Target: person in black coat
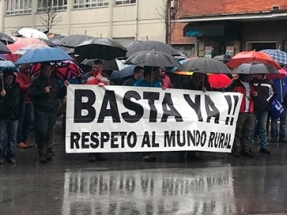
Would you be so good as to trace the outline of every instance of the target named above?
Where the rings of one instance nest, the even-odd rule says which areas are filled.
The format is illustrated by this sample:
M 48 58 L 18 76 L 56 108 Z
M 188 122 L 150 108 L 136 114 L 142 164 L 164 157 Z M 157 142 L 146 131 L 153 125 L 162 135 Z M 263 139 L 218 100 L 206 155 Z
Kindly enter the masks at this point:
M 35 129 L 36 143 L 38 147 L 39 159 L 39 163 L 45 163 L 52 160 L 51 154 L 48 150 L 53 150 L 49 146 L 49 138 L 53 136 L 51 133 L 56 122 L 57 114 L 60 104 L 61 100 L 64 96 L 62 89 L 57 79 L 54 78 L 52 74 L 53 70 L 52 66 L 48 63 L 43 63 L 41 67 L 41 71 L 39 76 L 34 79 L 31 84 L 28 91 L 28 96 L 33 100 L 35 111 Z
M 12 70 L 6 69 L 3 73 L 0 88 L 1 93 L 0 94 L 0 164 L 4 164 L 5 160 L 9 163 L 16 163 L 15 158 L 16 144 L 18 121 L 21 113 L 23 102 L 23 96 L 19 84 L 15 81 L 16 77 Z

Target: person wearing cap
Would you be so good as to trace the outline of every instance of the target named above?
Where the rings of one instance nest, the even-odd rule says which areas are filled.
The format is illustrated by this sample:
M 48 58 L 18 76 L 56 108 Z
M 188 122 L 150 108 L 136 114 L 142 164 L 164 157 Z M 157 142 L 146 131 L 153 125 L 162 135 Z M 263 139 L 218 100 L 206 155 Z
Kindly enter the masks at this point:
M 23 96 L 19 84 L 15 81 L 16 77 L 12 70 L 6 69 L 3 73 L 0 89 L 1 93 L 0 94 L 0 164 L 2 164 L 6 161 L 13 164 L 16 162 L 15 157 L 18 120 L 20 116 L 22 108 L 23 100 Z
M 39 161 L 41 163 L 45 163 L 52 160 L 51 153 L 52 148 L 49 147 L 50 139 L 53 135 L 51 133 L 56 122 L 57 114 L 60 104 L 60 100 L 65 96 L 59 84 L 59 81 L 54 78 L 52 73 L 53 69 L 50 63 L 43 63 L 41 66 L 41 71 L 38 77 L 33 80 L 29 88 L 28 92 L 28 96 L 33 100 L 35 111 L 35 129 L 36 143 L 38 147 Z

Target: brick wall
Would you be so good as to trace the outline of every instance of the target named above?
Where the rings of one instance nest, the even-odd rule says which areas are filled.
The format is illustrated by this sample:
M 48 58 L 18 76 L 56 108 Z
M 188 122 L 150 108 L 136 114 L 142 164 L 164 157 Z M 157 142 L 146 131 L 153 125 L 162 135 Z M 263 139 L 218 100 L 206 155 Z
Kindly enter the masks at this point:
M 194 44 L 194 38 L 192 37 L 183 37 L 183 30 L 184 26 L 188 23 L 176 23 L 172 31 L 171 38 L 171 44 Z

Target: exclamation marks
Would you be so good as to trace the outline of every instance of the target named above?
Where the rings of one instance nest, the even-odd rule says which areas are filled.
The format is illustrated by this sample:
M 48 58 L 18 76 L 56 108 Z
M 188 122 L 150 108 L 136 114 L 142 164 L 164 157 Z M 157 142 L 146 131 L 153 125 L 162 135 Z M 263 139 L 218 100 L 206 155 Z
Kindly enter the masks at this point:
M 226 125 L 233 125 L 235 112 L 236 108 L 237 105 L 239 100 L 238 96 L 233 96 L 233 100 L 230 95 L 226 95 L 225 98 L 228 104 L 228 111 L 227 116 L 225 122 Z

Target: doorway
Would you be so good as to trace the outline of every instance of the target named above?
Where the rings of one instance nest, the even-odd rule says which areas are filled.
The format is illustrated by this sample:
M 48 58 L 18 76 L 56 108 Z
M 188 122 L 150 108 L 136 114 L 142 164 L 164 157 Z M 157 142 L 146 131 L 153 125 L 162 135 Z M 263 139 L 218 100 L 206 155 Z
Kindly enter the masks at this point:
M 256 51 L 260 51 L 264 49 L 276 49 L 277 47 L 277 42 L 273 41 L 267 42 L 263 42 L 259 41 L 257 42 L 247 42 L 246 45 L 246 51 L 250 51 L 254 50 Z

